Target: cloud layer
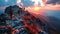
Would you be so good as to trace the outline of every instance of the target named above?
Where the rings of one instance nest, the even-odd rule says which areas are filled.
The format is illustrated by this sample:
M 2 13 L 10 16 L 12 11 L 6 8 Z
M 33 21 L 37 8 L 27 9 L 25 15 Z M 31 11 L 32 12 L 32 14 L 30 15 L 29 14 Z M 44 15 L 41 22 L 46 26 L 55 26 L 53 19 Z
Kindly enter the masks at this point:
M 21 0 L 21 4 L 22 3 L 24 7 L 26 7 L 30 6 L 34 4 L 35 3 L 30 0 Z
M 56 3 L 60 4 L 60 0 L 48 0 L 47 3 L 48 4 L 56 4 Z
M 0 7 L 3 6 L 9 5 L 16 4 L 16 0 L 0 0 Z

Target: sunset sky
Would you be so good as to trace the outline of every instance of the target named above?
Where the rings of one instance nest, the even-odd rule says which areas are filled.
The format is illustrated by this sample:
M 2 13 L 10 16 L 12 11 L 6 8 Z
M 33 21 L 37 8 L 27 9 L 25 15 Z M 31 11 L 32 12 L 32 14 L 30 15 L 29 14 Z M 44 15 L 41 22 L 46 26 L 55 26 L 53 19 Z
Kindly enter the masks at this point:
M 20 6 L 25 7 L 27 10 L 31 10 L 31 12 L 33 12 L 33 13 L 41 14 L 42 13 L 48 15 L 48 16 L 55 16 L 59 18 L 60 17 L 59 14 L 60 14 L 60 0 L 37 0 L 37 1 L 36 0 L 0 0 L 0 10 L 1 12 L 0 13 L 3 13 L 4 12 L 4 10 L 7 6 L 10 6 L 10 5 L 16 5 L 16 4 Z M 32 11 L 32 10 L 34 10 Z M 44 10 L 44 11 L 43 11 Z
M 42 21 L 48 17 L 49 17 L 48 19 L 50 19 L 50 20 L 47 20 L 47 21 L 50 21 L 48 22 L 48 25 L 50 25 L 51 27 L 56 28 L 57 27 L 58 30 L 60 31 L 60 28 L 59 28 L 60 27 L 60 0 L 0 0 L 0 14 L 4 13 L 6 7 L 8 7 L 8 6 L 18 5 L 19 7 L 25 7 L 27 11 L 28 10 L 30 13 L 34 14 L 36 17 L 38 17 L 42 19 Z M 41 17 L 41 14 L 43 17 Z M 38 16 L 35 15 L 38 15 Z M 45 17 L 46 17 L 46 18 Z M 43 19 L 42 18 L 43 18 Z M 51 19 L 50 18 L 51 18 Z M 56 22 L 56 23 L 55 23 Z

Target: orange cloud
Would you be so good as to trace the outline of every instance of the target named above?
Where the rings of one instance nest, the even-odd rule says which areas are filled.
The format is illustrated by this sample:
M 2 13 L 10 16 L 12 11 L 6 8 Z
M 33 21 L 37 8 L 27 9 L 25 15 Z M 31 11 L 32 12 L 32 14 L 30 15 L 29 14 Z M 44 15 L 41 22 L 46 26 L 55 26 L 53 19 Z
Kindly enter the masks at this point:
M 60 5 L 58 4 L 54 5 L 50 4 L 46 4 L 48 5 L 44 7 L 44 9 L 53 10 L 60 10 Z

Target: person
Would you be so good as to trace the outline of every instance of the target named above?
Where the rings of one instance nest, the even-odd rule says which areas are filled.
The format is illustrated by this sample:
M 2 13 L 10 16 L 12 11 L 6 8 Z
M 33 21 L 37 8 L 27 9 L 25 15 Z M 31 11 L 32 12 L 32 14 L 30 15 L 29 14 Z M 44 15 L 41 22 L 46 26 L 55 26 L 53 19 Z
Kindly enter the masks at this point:
M 11 26 L 7 25 L 6 21 L 5 14 L 1 14 L 0 17 L 0 34 L 12 34 L 11 30 Z
M 5 16 L 6 15 L 2 14 L 0 16 L 0 25 L 6 25 Z

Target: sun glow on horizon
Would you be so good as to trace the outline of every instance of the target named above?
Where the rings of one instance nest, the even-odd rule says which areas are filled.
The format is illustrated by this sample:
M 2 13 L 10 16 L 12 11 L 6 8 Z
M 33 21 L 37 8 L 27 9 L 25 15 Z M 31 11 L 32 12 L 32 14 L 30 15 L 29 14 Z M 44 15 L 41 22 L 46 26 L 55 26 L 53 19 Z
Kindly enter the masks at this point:
M 40 10 L 40 9 L 37 5 L 36 7 L 32 8 L 36 11 Z
M 27 10 L 31 10 L 32 11 L 37 12 L 42 9 L 41 8 L 40 6 L 31 6 L 33 7 L 28 7 Z

